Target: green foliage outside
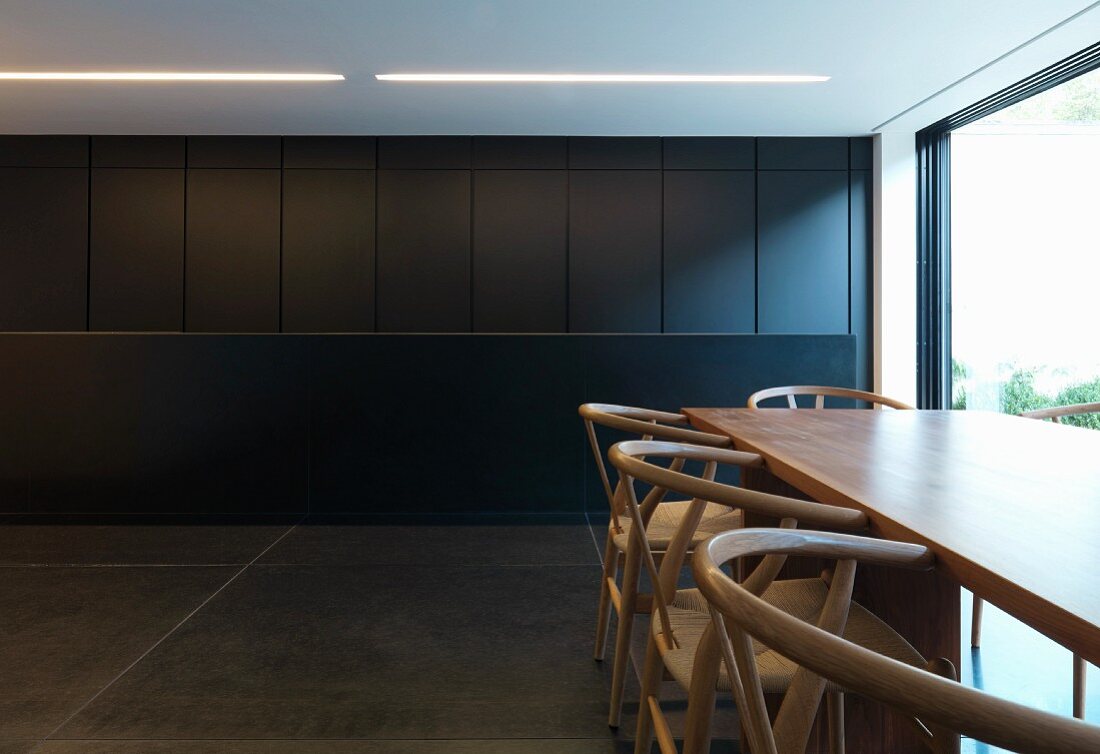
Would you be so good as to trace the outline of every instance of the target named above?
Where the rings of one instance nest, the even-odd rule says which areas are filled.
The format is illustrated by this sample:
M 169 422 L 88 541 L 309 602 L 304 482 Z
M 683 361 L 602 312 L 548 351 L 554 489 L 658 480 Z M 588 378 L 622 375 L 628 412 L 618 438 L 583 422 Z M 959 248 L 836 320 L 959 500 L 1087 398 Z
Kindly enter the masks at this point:
M 1011 414 L 1051 407 L 1085 403 L 1100 402 L 1100 378 L 1067 386 L 1053 395 L 1039 392 L 1035 386 L 1037 370 L 1016 367 L 1001 389 L 1001 412 Z M 952 360 L 953 396 L 952 409 L 966 410 L 967 396 L 963 382 L 969 375 L 969 371 L 965 365 Z M 1062 423 L 1100 430 L 1100 414 L 1086 414 L 1061 418 Z
M 1019 124 L 1034 123 L 1091 124 L 1100 123 L 1100 71 L 1095 71 L 1069 81 L 995 113 L 983 119 L 982 123 L 1000 123 Z
M 965 410 L 967 398 L 966 389 L 963 381 L 969 377 L 969 369 L 962 363 L 952 359 L 952 404 L 951 408 L 955 410 Z

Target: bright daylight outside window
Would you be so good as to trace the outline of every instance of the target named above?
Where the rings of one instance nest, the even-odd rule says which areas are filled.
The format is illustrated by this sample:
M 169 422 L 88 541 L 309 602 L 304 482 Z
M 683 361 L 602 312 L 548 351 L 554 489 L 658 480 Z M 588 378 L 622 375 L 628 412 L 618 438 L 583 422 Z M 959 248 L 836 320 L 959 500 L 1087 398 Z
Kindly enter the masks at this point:
M 951 133 L 951 264 L 953 407 L 1013 413 L 1057 405 L 1100 401 L 1100 96 L 1100 72 L 1095 70 Z M 1100 415 L 1087 415 L 1064 420 L 1100 429 Z

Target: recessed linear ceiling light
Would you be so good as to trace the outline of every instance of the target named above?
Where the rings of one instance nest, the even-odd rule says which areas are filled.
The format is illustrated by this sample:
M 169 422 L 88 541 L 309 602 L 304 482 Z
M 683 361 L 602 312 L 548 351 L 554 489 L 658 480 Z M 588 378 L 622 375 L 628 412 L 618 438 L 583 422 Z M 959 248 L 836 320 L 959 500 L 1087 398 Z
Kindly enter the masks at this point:
M 812 83 L 829 81 L 830 77 L 806 75 L 715 75 L 693 74 L 537 74 L 467 73 L 395 73 L 391 74 L 376 74 L 375 79 L 382 81 L 461 83 L 681 83 L 729 83 L 752 84 L 777 83 Z
M 44 72 L 0 72 L 0 80 L 58 80 L 81 81 L 149 81 L 182 82 L 192 81 L 203 82 L 290 82 L 341 81 L 346 78 L 341 74 L 309 73 L 238 73 L 216 72 Z

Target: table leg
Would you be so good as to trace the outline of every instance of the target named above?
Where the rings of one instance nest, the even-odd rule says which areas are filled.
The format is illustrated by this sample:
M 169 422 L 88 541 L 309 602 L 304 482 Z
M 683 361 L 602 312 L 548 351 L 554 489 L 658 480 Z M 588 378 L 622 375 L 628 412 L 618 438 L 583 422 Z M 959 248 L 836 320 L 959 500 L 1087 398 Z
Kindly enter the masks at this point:
M 865 565 L 860 565 L 853 597 L 864 607 L 881 618 L 905 638 L 927 659 L 946 658 L 958 669 L 960 662 L 960 586 L 937 571 L 919 572 Z M 845 732 L 848 752 L 926 752 L 909 721 L 902 716 L 869 699 L 848 695 L 845 707 Z M 742 469 L 742 483 L 746 488 L 806 499 L 810 497 L 763 469 Z M 804 558 L 790 560 L 779 578 L 795 578 L 819 575 L 826 563 Z M 826 715 L 819 711 L 816 730 L 807 751 L 827 752 L 827 732 Z M 776 521 L 748 513 L 745 518 L 745 526 L 775 526 Z

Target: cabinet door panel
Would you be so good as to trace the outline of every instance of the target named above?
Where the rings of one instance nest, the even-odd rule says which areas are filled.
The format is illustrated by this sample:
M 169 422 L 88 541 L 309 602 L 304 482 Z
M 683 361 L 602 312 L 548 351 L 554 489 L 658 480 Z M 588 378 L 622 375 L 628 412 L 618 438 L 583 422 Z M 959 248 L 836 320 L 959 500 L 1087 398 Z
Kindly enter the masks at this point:
M 473 167 L 485 169 L 565 169 L 567 165 L 567 137 L 511 136 L 481 136 L 473 138 Z
M 659 332 L 661 327 L 661 176 L 659 171 L 592 171 L 570 171 L 569 286 L 570 332 Z
M 274 170 L 226 169 L 190 170 L 188 180 L 185 323 L 187 331 L 210 332 L 277 332 L 279 324 L 279 253 L 280 173 Z
M 181 136 L 93 136 L 91 140 L 91 166 L 107 168 L 185 168 L 186 149 L 185 137 Z
M 708 170 L 751 170 L 755 168 L 755 139 L 751 137 L 667 137 L 662 139 L 663 151 L 663 166 L 664 170 L 685 169 Z
M 472 139 L 468 136 L 385 136 L 378 139 L 378 167 L 388 169 L 469 169 L 471 164 Z
M 570 137 L 568 143 L 568 164 L 571 169 L 659 169 L 661 165 L 661 140 L 656 137 Z
M 88 169 L 65 168 L 0 168 L 0 331 L 64 331 L 85 330 L 87 326 Z
M 239 136 L 207 135 L 187 137 L 187 165 L 192 168 L 278 168 L 282 167 L 281 138 L 277 136 Z
M 370 169 L 375 168 L 376 138 L 368 136 L 288 136 L 283 138 L 283 168 Z
M 0 135 L 0 167 L 62 167 L 83 168 L 89 165 L 89 138 L 85 136 L 53 135 Z
M 104 331 L 181 331 L 183 326 L 184 232 L 184 171 L 180 169 L 118 168 L 97 168 L 92 171 L 89 329 Z
M 284 173 L 283 206 L 282 326 L 284 332 L 340 332 L 373 331 L 374 321 L 375 172 L 366 170 L 289 170 Z
M 763 333 L 848 333 L 849 266 L 848 261 L 848 171 L 761 171 L 758 175 L 759 286 L 759 331 Z
M 755 177 L 752 171 L 666 171 L 664 182 L 664 331 L 669 332 L 735 332 L 750 333 L 755 331 Z
M 566 328 L 567 175 L 565 171 L 537 170 L 486 170 L 475 172 L 473 271 L 473 329 L 477 332 L 564 332 Z
M 757 139 L 757 167 L 761 170 L 814 170 L 847 169 L 849 165 L 849 148 L 848 139 L 841 137 L 762 137 Z
M 377 285 L 378 305 L 378 330 L 385 332 L 461 332 L 470 330 L 470 172 L 453 170 L 383 170 L 379 172 Z

